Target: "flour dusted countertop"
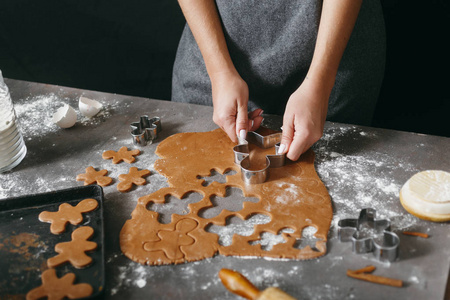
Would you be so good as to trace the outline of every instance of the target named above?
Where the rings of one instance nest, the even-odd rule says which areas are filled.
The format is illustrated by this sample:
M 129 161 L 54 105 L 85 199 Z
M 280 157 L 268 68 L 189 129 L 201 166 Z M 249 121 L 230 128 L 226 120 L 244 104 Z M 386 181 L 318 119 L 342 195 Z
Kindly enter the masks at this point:
M 106 283 L 104 290 L 105 299 L 232 299 L 238 299 L 223 287 L 217 275 L 221 268 L 237 269 L 260 289 L 275 286 L 299 299 L 444 299 L 450 264 L 450 223 L 433 223 L 420 220 L 405 211 L 399 202 L 399 192 L 404 183 L 417 172 L 428 170 L 450 171 L 450 138 L 448 138 L 327 122 L 323 138 L 314 146 L 316 171 L 331 195 L 334 214 L 325 256 L 311 261 L 271 260 L 251 257 L 241 258 L 217 256 L 211 259 L 173 266 L 146 267 L 127 259 L 121 252 L 119 246 L 119 233 L 125 221 L 129 219 L 139 197 L 154 192 L 167 185 L 166 180 L 152 166 L 158 158 L 154 153 L 158 142 L 171 135 L 180 132 L 207 131 L 217 128 L 212 121 L 212 108 L 208 107 L 162 101 L 13 80 L 7 80 L 28 152 L 22 163 L 11 172 L 0 174 L 0 199 L 63 189 L 83 185 L 74 178 L 92 164 L 97 170 L 108 169 L 108 175 L 116 180 L 115 184 L 104 188 L 104 200 Z M 401 238 L 399 261 L 388 263 L 377 262 L 371 253 L 360 255 L 351 253 L 351 243 L 340 243 L 337 238 L 337 222 L 344 218 L 357 218 L 361 209 L 370 207 L 376 209 L 378 217 L 391 219 L 393 229 Z M 143 152 L 132 166 L 149 169 L 152 173 L 147 179 L 148 185 L 136 187 L 127 193 L 119 193 L 116 188 L 118 174 L 127 173 L 130 164 L 113 165 L 100 157 L 105 150 L 117 150 L 123 146 L 133 148 L 129 125 L 144 114 L 161 117 L 163 130 L 155 143 L 139 149 Z M 77 123 L 71 129 L 62 129 L 51 122 L 52 114 L 65 103 L 77 108 L 80 95 L 101 102 L 103 107 L 99 114 L 89 119 L 78 113 Z M 346 269 L 358 269 L 370 264 L 377 266 L 375 274 L 404 280 L 404 288 L 386 287 L 345 277 Z M 268 234 L 261 242 L 261 246 L 269 247 L 280 242 L 279 236 Z M 425 232 L 431 236 L 427 239 L 401 235 L 402 230 Z M 266 116 L 266 125 L 275 128 L 280 127 L 281 117 Z M 248 234 L 246 224 L 232 223 L 230 229 L 236 233 Z M 188 207 L 174 198 L 170 205 L 181 212 Z M 170 219 L 170 210 L 166 206 L 164 219 Z M 230 235 L 221 237 L 224 244 L 229 243 Z M 251 220 L 256 223 L 268 221 L 260 217 Z M 242 202 L 236 200 L 237 207 L 228 209 L 238 209 Z

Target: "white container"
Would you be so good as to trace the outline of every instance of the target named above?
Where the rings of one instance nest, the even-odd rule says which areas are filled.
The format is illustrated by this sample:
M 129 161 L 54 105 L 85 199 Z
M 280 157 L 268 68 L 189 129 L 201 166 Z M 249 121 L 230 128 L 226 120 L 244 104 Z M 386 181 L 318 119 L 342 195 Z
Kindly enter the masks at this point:
M 5 83 L 1 71 L 0 72 L 0 173 L 8 171 L 17 166 L 24 158 L 27 150 L 21 134 L 16 125 L 16 117 L 15 112 L 9 92 L 8 88 Z

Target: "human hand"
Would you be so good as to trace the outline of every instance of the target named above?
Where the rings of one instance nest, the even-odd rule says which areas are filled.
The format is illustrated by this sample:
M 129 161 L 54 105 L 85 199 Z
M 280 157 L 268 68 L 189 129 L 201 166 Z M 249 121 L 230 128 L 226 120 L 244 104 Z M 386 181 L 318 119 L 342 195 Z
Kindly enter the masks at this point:
M 233 142 L 238 142 L 237 136 L 245 138 L 247 132 L 258 129 L 263 119 L 261 115 L 263 111 L 260 108 L 248 113 L 248 97 L 249 93 L 247 84 L 239 75 L 237 72 L 220 72 L 211 76 L 213 103 L 214 110 L 213 117 L 213 121 L 224 130 Z
M 320 84 L 317 84 L 310 80 L 306 79 L 301 86 L 291 95 L 287 103 L 283 119 L 283 131 L 279 153 L 285 153 L 289 159 L 295 161 L 315 143 L 322 137 L 327 112 L 328 100 L 330 93 L 328 89 L 324 89 Z

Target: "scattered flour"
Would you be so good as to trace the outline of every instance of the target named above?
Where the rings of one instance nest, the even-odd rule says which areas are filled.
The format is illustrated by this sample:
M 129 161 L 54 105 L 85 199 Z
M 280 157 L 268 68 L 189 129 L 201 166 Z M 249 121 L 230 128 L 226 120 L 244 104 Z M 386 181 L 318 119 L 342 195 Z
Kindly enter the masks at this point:
M 58 108 L 64 106 L 62 105 L 68 101 L 67 97 L 62 99 L 57 95 L 52 93 L 53 94 L 41 95 L 28 98 L 24 101 L 14 105 L 21 131 L 27 141 L 31 139 L 41 137 L 43 134 L 58 131 L 59 127 L 52 123 L 52 117 Z
M 317 231 L 318 230 L 314 227 L 312 226 L 308 226 L 304 228 L 302 232 L 302 237 L 309 238 L 313 237 L 314 235 Z
M 207 284 L 202 284 L 200 287 L 201 290 L 207 290 L 212 284 L 211 280 L 210 282 L 205 283 Z
M 146 286 L 147 281 L 145 279 L 141 278 L 142 279 L 138 279 L 136 282 L 136 285 L 140 288 L 142 288 Z
M 125 266 L 118 266 L 119 271 L 118 275 L 115 279 L 115 285 L 110 291 L 111 296 L 115 295 L 121 290 L 125 288 L 133 286 L 133 287 L 144 288 L 147 284 L 147 280 L 152 277 L 152 272 L 151 268 L 146 267 L 137 263 L 129 261 Z
M 412 164 L 392 157 L 385 153 L 379 153 L 364 151 L 348 154 L 335 152 L 338 147 L 338 143 L 342 143 L 342 136 L 362 136 L 368 140 L 375 135 L 360 131 L 358 127 L 343 127 L 341 128 L 330 128 L 324 132 L 323 138 L 314 147 L 316 154 L 316 169 L 321 179 L 325 184 L 329 192 L 335 207 L 335 213 L 332 226 L 336 227 L 338 221 L 343 218 L 357 218 L 361 209 L 370 207 L 376 209 L 378 218 L 387 218 L 391 220 L 393 229 L 401 229 L 411 226 L 416 220 L 413 216 L 404 213 L 403 209 L 396 209 L 400 190 L 404 182 L 396 182 L 394 173 L 409 171 L 416 171 Z
M 420 282 L 417 276 L 411 276 L 408 281 L 411 283 L 419 284 L 418 283 Z
M 125 106 L 126 107 L 133 103 L 122 104 L 117 100 L 108 100 L 96 99 L 97 101 L 102 102 L 103 106 L 102 110 L 95 116 L 91 118 L 87 118 L 80 113 L 78 107 L 78 98 L 74 99 L 58 95 L 53 93 L 43 95 L 31 96 L 15 103 L 14 106 L 21 132 L 25 138 L 25 140 L 30 140 L 41 137 L 48 133 L 55 132 L 61 129 L 52 122 L 52 118 L 57 109 L 61 107 L 65 104 L 71 105 L 77 112 L 77 124 L 84 126 L 98 125 L 111 117 L 115 109 Z
M 285 276 L 284 274 L 274 269 L 269 269 L 261 267 L 256 267 L 248 277 L 248 278 L 252 278 L 252 282 L 257 286 L 265 286 L 263 287 L 272 286 L 277 287 L 281 285 L 277 282 L 277 279 L 281 279 Z M 247 277 L 244 273 L 243 275 Z

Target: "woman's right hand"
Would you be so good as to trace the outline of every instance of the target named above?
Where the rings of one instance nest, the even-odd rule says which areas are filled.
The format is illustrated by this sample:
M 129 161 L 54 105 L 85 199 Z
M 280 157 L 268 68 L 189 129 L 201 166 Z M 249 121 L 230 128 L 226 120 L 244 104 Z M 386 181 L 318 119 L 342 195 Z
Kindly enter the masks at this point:
M 249 92 L 247 84 L 241 77 L 235 68 L 229 53 L 226 42 L 216 4 L 214 0 L 179 0 L 180 5 L 201 52 L 203 57 L 208 74 L 211 80 L 214 111 L 213 117 L 213 121 L 224 130 L 233 142 L 237 142 L 237 135 L 244 137 L 249 130 L 256 130 L 262 121 L 261 114 L 263 110 L 259 109 L 247 114 Z
M 249 92 L 247 84 L 236 71 L 224 71 L 215 73 L 210 75 L 212 87 L 213 106 L 214 110 L 213 117 L 213 121 L 226 132 L 230 139 L 234 142 L 238 142 L 237 136 L 244 138 L 249 130 L 256 130 L 260 125 L 263 119 L 262 115 L 262 110 L 258 109 L 248 114 L 248 104 Z

